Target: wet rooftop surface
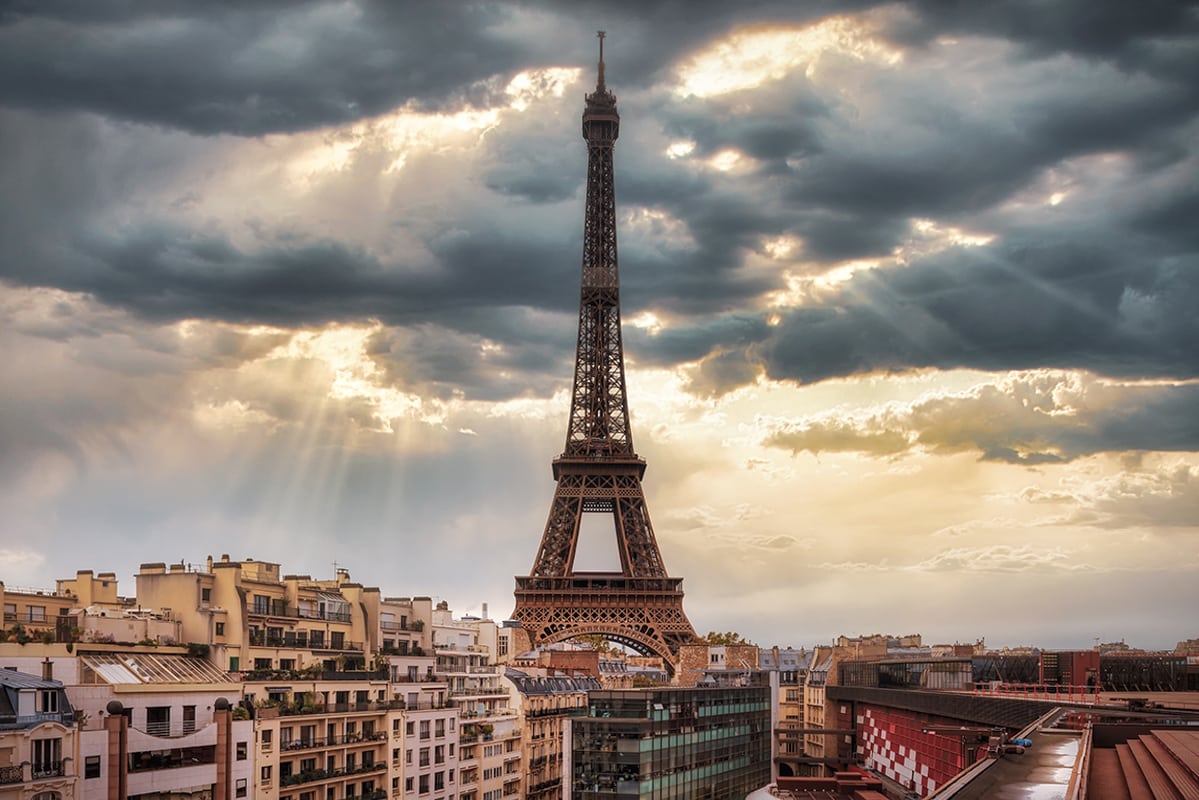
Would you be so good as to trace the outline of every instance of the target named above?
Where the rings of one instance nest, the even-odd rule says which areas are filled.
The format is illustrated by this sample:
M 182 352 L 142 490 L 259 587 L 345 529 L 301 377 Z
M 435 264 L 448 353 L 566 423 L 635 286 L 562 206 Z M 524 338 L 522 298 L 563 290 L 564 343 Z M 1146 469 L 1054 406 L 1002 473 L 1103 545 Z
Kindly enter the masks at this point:
M 1080 746 L 1080 736 L 1062 732 L 1048 732 L 1041 730 L 1030 735 L 1033 745 L 1020 755 L 1013 754 L 1003 755 L 953 795 L 954 800 L 966 800 L 970 798 L 987 798 L 991 800 L 1056 800 L 1065 798 Z

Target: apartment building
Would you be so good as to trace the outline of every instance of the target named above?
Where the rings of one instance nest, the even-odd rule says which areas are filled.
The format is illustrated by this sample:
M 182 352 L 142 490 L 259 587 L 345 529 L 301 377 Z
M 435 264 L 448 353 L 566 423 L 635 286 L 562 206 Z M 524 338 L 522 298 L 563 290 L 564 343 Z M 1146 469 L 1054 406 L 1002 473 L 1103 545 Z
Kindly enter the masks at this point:
M 450 698 L 459 711 L 460 721 L 458 749 L 458 791 L 460 800 L 512 800 L 520 795 L 522 765 L 519 718 L 493 658 L 498 638 L 496 622 L 487 619 L 471 617 L 456 620 L 444 600 L 433 609 L 433 649 L 435 657 L 434 674 L 446 682 Z
M 588 692 L 602 689 L 600 679 L 586 673 L 560 674 L 551 668 L 527 668 L 522 670 L 507 668 L 503 674 L 504 682 L 510 686 L 515 706 L 521 720 L 520 734 L 523 769 L 521 796 L 526 800 L 560 800 L 563 795 L 564 732 L 567 722 L 571 717 L 586 714 Z
M 77 775 L 80 765 L 75 714 L 61 682 L 7 669 L 0 669 L 0 800 L 30 800 L 36 797 L 45 800 L 72 800 L 76 797 Z
M 252 759 L 253 725 L 246 719 L 234 719 L 242 686 L 201 657 L 189 654 L 185 647 L 70 643 L 17 645 L 0 643 L 0 674 L 7 670 L 30 673 L 38 669 L 46 680 L 61 682 L 77 725 L 74 762 L 64 776 L 74 776 L 76 798 L 116 797 L 155 800 L 161 796 L 180 798 L 243 797 L 252 796 Z

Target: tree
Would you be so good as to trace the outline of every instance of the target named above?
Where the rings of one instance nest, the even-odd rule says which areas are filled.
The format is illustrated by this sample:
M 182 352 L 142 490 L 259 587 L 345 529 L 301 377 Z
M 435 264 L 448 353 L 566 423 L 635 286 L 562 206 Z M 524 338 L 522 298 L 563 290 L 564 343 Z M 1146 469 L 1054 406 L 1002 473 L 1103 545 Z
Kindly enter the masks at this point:
M 710 631 L 707 635 L 703 637 L 703 641 L 710 645 L 753 645 L 753 642 L 746 639 L 740 634 L 732 631 L 720 632 Z
M 611 651 L 612 647 L 609 641 L 601 634 L 585 634 L 573 638 L 577 643 L 588 646 L 595 651 L 602 653 L 606 653 Z

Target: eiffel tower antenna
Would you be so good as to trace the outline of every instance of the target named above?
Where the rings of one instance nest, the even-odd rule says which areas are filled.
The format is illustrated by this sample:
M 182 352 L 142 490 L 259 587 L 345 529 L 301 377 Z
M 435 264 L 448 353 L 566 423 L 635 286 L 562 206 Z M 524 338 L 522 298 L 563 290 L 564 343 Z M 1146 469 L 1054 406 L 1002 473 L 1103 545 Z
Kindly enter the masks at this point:
M 603 49 L 603 43 L 606 33 L 601 30 L 596 32 L 599 40 L 599 57 L 598 68 L 597 91 L 605 91 Z
M 615 97 L 604 84 L 603 31 L 599 31 L 600 55 L 596 92 L 586 95 L 581 129 L 588 148 L 586 209 L 584 220 L 578 336 L 570 413 L 564 450 L 552 463 L 556 488 L 542 540 L 529 575 L 516 577 L 514 620 L 520 622 L 534 646 L 597 634 L 647 655 L 661 656 L 671 671 L 680 644 L 692 641 L 696 635 L 682 608 L 681 579 L 668 576 L 651 525 L 641 482 L 647 465 L 634 451 L 628 411 L 620 315 L 613 154 L 620 127 Z M 589 513 L 610 515 L 614 522 L 621 572 L 576 572 L 575 565 L 582 516 Z

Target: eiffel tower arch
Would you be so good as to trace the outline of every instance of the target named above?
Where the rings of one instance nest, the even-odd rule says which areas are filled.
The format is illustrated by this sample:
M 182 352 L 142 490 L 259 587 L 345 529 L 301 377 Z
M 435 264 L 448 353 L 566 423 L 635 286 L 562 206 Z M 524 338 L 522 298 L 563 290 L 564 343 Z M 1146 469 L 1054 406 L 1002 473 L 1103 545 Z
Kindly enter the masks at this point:
M 606 87 L 604 75 L 602 31 L 596 91 L 586 96 L 581 129 L 588 148 L 587 188 L 584 224 L 578 335 L 570 415 L 564 451 L 552 463 L 556 487 L 542 539 L 530 574 L 516 577 L 514 620 L 519 621 L 535 647 L 593 634 L 621 643 L 642 654 L 661 656 L 672 671 L 679 646 L 696 638 L 683 609 L 682 579 L 668 576 L 654 535 L 642 487 L 646 465 L 633 448 L 626 390 L 620 311 L 613 154 L 620 126 L 615 97 Z M 619 572 L 579 572 L 574 569 L 583 514 L 611 514 L 621 568 Z

